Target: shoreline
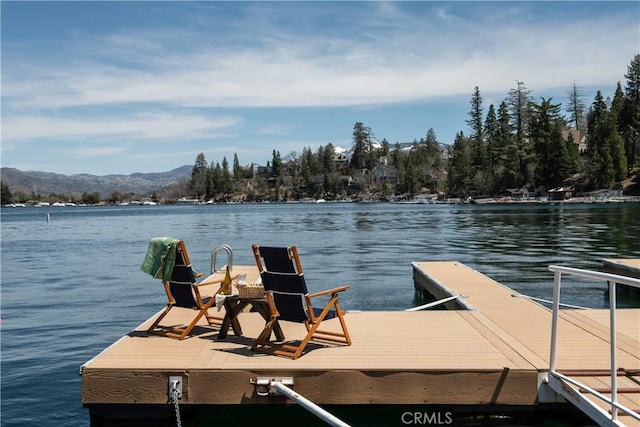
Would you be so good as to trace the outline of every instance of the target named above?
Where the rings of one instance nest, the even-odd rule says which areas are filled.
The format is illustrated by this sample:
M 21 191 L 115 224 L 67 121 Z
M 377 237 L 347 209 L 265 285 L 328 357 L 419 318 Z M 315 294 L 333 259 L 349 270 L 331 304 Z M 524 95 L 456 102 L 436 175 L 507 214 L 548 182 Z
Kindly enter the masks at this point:
M 602 198 L 594 197 L 576 197 L 559 200 L 551 200 L 544 198 L 531 199 L 493 198 L 451 198 L 443 200 L 428 199 L 390 200 L 368 199 L 341 199 L 337 200 L 313 199 L 307 199 L 288 201 L 271 201 L 255 202 L 235 201 L 231 202 L 193 201 L 186 203 L 178 201 L 139 202 L 137 201 L 125 202 L 117 204 L 102 203 L 98 204 L 54 203 L 14 203 L 0 206 L 3 208 L 34 208 L 85 207 L 150 206 L 229 205 L 293 204 L 328 204 L 359 203 L 363 204 L 372 203 L 404 204 L 409 205 L 548 205 L 571 204 L 593 204 L 640 203 L 640 196 L 615 196 Z

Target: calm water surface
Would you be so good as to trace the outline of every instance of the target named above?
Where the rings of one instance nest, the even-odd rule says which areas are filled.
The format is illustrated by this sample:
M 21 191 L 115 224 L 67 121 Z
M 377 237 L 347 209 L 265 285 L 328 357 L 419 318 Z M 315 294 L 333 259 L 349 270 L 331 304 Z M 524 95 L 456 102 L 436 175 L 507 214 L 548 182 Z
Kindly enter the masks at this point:
M 298 245 L 311 292 L 344 283 L 353 286 L 341 299 L 343 308 L 365 310 L 400 310 L 416 305 L 413 288 L 411 261 L 458 260 L 526 295 L 547 299 L 552 299 L 552 275 L 546 267 L 555 264 L 602 270 L 602 257 L 640 257 L 640 204 L 508 206 L 360 204 L 268 205 L 36 208 L 1 209 L 1 357 L 2 393 L 1 422 L 2 426 L 89 425 L 88 413 L 81 405 L 80 366 L 163 307 L 166 298 L 159 283 L 139 271 L 150 237 L 169 236 L 185 240 L 194 266 L 205 273 L 210 267 L 210 250 L 219 244 L 230 244 L 234 250 L 234 264 L 254 264 L 250 245 Z M 607 305 L 600 282 L 563 282 L 563 302 L 591 307 L 603 307 Z M 622 305 L 636 305 L 639 301 L 622 301 Z

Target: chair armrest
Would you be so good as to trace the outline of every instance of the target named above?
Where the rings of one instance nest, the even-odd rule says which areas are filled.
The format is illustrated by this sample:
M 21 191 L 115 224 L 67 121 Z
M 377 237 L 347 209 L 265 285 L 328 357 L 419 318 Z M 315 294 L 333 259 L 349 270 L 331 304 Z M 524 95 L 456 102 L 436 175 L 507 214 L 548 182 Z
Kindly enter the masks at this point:
M 342 286 L 322 291 L 306 295 L 310 298 L 331 294 L 344 291 L 351 287 L 349 285 L 345 285 L 343 286 Z
M 218 279 L 211 279 L 207 278 L 198 283 L 194 283 L 194 286 L 204 286 L 208 285 L 219 284 L 223 282 L 224 278 Z
M 194 284 L 194 286 L 203 286 L 222 283 L 224 281 L 224 277 L 217 279 L 213 279 L 207 278 L 203 280 L 200 282 Z M 236 280 L 238 276 L 237 274 L 236 276 L 235 276 L 230 279 L 235 280 Z

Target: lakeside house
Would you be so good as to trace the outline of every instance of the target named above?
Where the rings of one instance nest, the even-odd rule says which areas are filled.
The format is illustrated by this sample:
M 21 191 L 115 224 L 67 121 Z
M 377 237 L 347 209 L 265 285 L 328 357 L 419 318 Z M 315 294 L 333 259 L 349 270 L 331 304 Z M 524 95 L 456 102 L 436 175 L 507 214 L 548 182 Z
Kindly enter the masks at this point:
M 566 129 L 562 131 L 562 138 L 566 141 L 568 141 L 570 136 L 573 138 L 574 143 L 578 145 L 578 151 L 581 155 L 586 152 L 587 146 L 586 139 L 587 141 L 587 134 L 586 130 L 570 129 Z

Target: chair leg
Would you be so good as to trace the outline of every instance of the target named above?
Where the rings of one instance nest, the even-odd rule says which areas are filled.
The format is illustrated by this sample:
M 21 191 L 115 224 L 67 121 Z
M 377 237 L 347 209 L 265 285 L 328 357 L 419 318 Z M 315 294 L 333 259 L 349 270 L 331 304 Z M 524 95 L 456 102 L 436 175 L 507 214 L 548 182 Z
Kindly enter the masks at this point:
M 149 327 L 146 332 L 149 333 L 158 333 L 154 331 L 157 326 L 159 325 L 162 320 L 169 312 L 173 306 L 173 305 L 169 304 L 164 310 Z
M 220 326 L 222 319 L 208 314 L 208 309 L 210 305 L 205 306 L 201 309 L 198 312 L 189 325 L 185 326 L 170 326 L 164 328 L 164 330 L 156 330 L 156 328 L 161 328 L 160 323 L 174 306 L 170 304 L 157 318 L 147 330 L 147 333 L 152 334 L 166 336 L 183 340 L 189 335 L 200 319 L 204 316 L 210 326 Z
M 173 329 L 177 332 L 170 331 L 165 335 L 172 337 L 177 338 L 181 340 L 185 339 L 191 332 L 198 322 L 203 316 L 205 314 L 203 310 L 199 310 L 198 314 L 197 314 L 189 325 L 185 327 L 177 327 Z
M 309 322 L 305 322 L 308 332 L 306 336 L 295 351 L 292 357 L 295 359 L 300 356 L 310 341 L 318 335 L 323 335 L 316 338 L 335 342 L 351 345 L 351 341 L 348 332 L 346 328 L 346 324 L 339 309 L 340 309 L 337 299 L 335 301 L 328 303 L 320 317 L 316 319 L 315 323 L 311 324 Z M 319 328 L 329 310 L 327 309 L 333 305 L 335 307 L 343 332 L 342 334 L 338 332 L 320 330 Z
M 319 317 L 315 319 L 315 324 L 314 332 L 311 338 L 312 339 L 316 338 L 322 340 L 345 344 L 350 347 L 351 341 L 348 331 L 343 311 L 342 311 L 336 296 L 329 301 L 322 313 Z M 332 331 L 320 330 L 319 327 L 332 306 L 336 312 L 337 317 L 341 325 L 342 333 Z M 313 327 L 306 321 L 307 330 L 309 330 Z
M 336 297 L 329 301 L 320 315 L 316 318 L 314 322 L 305 322 L 307 333 L 305 337 L 296 345 L 285 343 L 278 343 L 270 340 L 275 324 L 277 317 L 273 317 L 268 321 L 263 330 L 253 344 L 250 350 L 297 359 L 301 355 L 310 341 L 316 339 L 326 341 L 330 341 L 350 346 L 351 342 L 344 316 Z M 332 307 L 335 308 L 342 332 L 326 331 L 318 329 Z
M 212 316 L 209 316 L 208 309 L 216 302 L 213 298 L 206 304 L 201 306 L 201 308 L 197 309 L 198 313 L 187 327 L 183 328 L 178 328 L 177 330 L 182 332 L 180 334 L 176 334 L 175 337 L 182 340 L 186 338 L 190 334 L 192 330 L 197 324 L 200 319 L 204 316 L 210 326 L 211 326 L 211 318 L 216 319 Z M 172 336 L 174 335 L 166 334 Z
M 295 351 L 292 356 L 293 359 L 297 359 L 302 353 L 311 339 L 312 339 L 318 328 L 319 324 L 320 323 L 316 323 L 311 326 L 307 334 Z
M 205 317 L 209 325 L 215 327 L 220 328 L 222 324 L 224 318 L 223 317 L 210 315 L 206 309 L 204 310 L 205 314 Z
M 341 308 L 338 301 L 336 301 L 335 307 L 338 319 L 339 319 L 346 343 L 349 347 L 352 343 L 351 340 L 344 317 L 344 313 Z

